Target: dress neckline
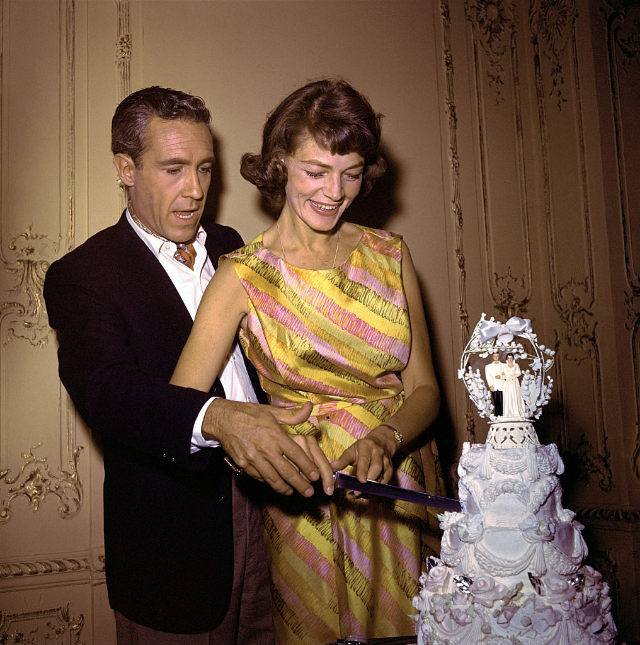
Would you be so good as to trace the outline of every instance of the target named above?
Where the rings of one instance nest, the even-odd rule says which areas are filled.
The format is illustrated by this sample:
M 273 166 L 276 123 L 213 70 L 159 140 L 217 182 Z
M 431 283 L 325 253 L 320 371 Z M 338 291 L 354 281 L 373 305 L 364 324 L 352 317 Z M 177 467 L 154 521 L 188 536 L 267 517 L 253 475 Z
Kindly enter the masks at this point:
M 264 244 L 264 232 L 261 233 L 259 237 L 259 241 L 261 248 L 273 258 L 289 267 L 298 271 L 316 272 L 327 273 L 338 270 L 350 260 L 353 254 L 361 245 L 367 235 L 367 231 L 362 227 L 357 224 L 352 224 L 361 230 L 361 235 L 355 247 L 351 251 L 348 256 L 343 262 L 332 267 L 316 269 L 301 267 L 290 263 L 269 250 Z

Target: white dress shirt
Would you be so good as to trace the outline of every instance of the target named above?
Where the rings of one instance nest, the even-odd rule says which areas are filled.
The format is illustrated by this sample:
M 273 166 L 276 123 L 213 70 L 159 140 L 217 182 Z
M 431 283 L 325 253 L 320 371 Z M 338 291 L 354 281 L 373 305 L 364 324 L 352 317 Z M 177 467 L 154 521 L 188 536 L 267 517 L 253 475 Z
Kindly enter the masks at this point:
M 126 213 L 127 219 L 134 230 L 156 257 L 167 273 L 181 297 L 192 318 L 194 318 L 205 289 L 215 272 L 204 245 L 207 235 L 204 229 L 200 226 L 193 244 L 196 254 L 193 271 L 175 259 L 176 244 L 148 233 L 135 223 L 127 209 Z M 257 403 L 258 401 L 245 366 L 240 347 L 236 341 L 219 375 L 227 399 Z M 217 397 L 212 397 L 201 410 L 194 425 L 190 451 L 193 453 L 204 447 L 219 447 L 219 442 L 205 439 L 202 435 L 202 424 L 209 405 Z

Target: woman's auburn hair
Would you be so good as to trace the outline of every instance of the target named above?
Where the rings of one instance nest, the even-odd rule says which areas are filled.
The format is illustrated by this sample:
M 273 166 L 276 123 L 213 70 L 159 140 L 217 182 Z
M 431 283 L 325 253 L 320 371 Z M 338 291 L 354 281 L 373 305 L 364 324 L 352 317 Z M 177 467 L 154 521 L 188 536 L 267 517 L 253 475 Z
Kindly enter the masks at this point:
M 363 157 L 365 163 L 360 194 L 366 195 L 386 169 L 386 161 L 378 154 L 381 132 L 382 114 L 375 113 L 368 100 L 344 80 L 325 79 L 310 83 L 290 94 L 269 114 L 263 130 L 263 140 L 261 154 L 246 153 L 242 156 L 240 173 L 246 180 L 257 186 L 272 214 L 278 215 L 285 204 L 285 189 L 288 177 L 284 157 L 293 155 L 307 136 L 313 139 L 318 145 L 334 154 L 344 155 L 355 152 Z

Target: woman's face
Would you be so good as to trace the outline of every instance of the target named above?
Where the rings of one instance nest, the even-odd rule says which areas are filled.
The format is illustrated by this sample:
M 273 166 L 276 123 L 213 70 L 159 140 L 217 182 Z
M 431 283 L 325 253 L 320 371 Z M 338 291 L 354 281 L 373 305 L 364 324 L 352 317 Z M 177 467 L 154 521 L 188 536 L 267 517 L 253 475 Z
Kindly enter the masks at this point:
M 313 230 L 322 231 L 330 231 L 335 227 L 342 215 L 360 191 L 365 160 L 356 152 L 336 156 L 318 145 L 312 137 L 305 137 L 295 153 L 285 158 L 288 176 L 288 180 L 285 188 L 286 200 L 282 213 L 297 217 Z
M 512 365 L 514 361 L 513 355 L 512 357 L 510 354 L 507 358 L 507 363 L 510 365 Z

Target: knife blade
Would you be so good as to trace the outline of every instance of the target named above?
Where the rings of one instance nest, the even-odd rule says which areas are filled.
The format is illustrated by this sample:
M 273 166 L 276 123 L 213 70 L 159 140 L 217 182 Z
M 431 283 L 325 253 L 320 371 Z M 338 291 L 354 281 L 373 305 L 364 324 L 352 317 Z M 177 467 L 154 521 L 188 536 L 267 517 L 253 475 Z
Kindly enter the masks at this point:
M 354 476 L 339 472 L 334 473 L 334 483 L 336 488 L 351 490 L 371 495 L 415 503 L 425 506 L 429 506 L 452 512 L 463 512 L 461 501 L 453 499 L 405 489 L 399 487 L 368 480 L 364 483 L 361 482 Z

